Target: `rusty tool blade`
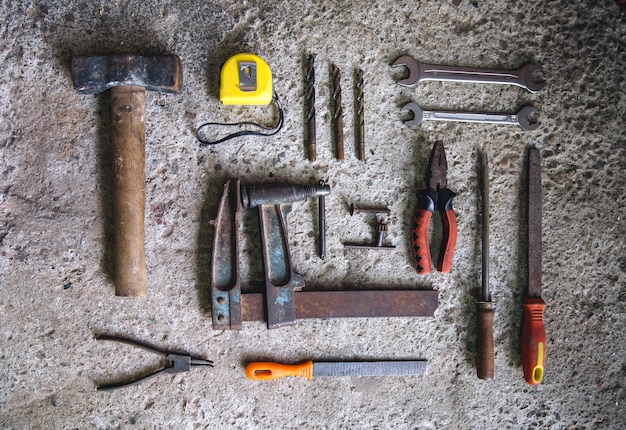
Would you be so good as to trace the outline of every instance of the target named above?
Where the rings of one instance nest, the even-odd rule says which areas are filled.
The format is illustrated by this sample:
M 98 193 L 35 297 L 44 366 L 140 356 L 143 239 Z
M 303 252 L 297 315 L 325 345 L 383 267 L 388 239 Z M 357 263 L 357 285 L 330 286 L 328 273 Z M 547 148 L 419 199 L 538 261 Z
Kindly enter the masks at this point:
M 272 205 L 266 204 L 259 206 L 259 215 L 261 234 L 261 241 L 263 252 L 263 260 L 265 272 L 267 320 L 269 328 L 277 328 L 295 323 L 296 316 L 294 305 L 294 290 L 305 288 L 305 278 L 293 270 L 288 243 L 288 236 L 286 218 L 290 206 L 283 204 Z
M 428 187 L 433 191 L 438 191 L 447 188 L 447 174 L 448 166 L 444 147 L 442 141 L 436 141 L 431 151 L 428 166 Z
M 322 376 L 329 377 L 360 376 L 393 376 L 422 375 L 426 374 L 427 370 L 428 362 L 424 360 L 415 360 L 411 361 L 384 361 L 362 362 L 352 361 L 354 362 L 313 362 L 313 376 L 318 377 Z
M 360 290 L 358 291 L 303 291 L 294 293 L 296 319 L 331 318 L 384 317 L 402 317 L 433 316 L 438 304 L 438 292 L 434 290 Z M 247 321 L 266 321 L 263 293 L 242 294 L 242 320 Z
M 75 89 L 84 94 L 96 94 L 117 86 L 141 86 L 149 90 L 180 94 L 182 87 L 182 66 L 179 57 L 175 55 L 148 56 L 138 55 L 111 55 L 107 56 L 72 56 L 72 78 Z
M 217 218 L 212 222 L 215 228 L 211 265 L 212 266 L 211 277 L 212 314 L 213 329 L 231 329 L 238 330 L 242 329 L 241 316 L 241 289 L 239 275 L 239 247 L 238 243 L 240 210 L 241 212 L 240 183 L 239 179 L 231 179 L 224 184 L 224 191 L 219 205 Z
M 541 164 L 539 150 L 536 148 L 530 148 L 529 153 L 528 190 L 529 194 L 528 199 L 528 297 L 541 297 L 542 255 L 542 229 Z

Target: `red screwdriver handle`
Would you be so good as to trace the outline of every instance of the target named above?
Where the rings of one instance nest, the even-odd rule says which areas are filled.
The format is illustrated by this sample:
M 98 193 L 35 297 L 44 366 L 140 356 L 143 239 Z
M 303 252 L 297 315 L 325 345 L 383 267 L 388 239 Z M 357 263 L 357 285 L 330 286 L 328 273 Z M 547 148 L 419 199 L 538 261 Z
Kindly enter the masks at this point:
M 546 350 L 546 336 L 543 318 L 543 312 L 545 307 L 545 303 L 541 298 L 533 297 L 525 298 L 523 305 L 524 311 L 524 321 L 522 330 L 521 345 L 523 371 L 525 379 L 530 385 L 537 385 L 543 380 Z
M 413 218 L 412 227 L 413 231 L 412 238 L 412 246 L 415 269 L 418 274 L 427 274 L 432 272 L 432 263 L 429 245 L 428 235 L 428 231 L 433 212 L 426 209 L 418 209 Z

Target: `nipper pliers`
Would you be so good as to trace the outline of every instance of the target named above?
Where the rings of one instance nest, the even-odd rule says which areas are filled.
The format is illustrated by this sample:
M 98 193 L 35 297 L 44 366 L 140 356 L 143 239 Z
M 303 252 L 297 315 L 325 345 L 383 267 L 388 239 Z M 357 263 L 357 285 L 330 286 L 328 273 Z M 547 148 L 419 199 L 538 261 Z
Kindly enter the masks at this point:
M 418 202 L 418 208 L 413 218 L 412 227 L 412 247 L 416 272 L 420 274 L 427 274 L 432 272 L 432 264 L 428 234 L 430 222 L 435 208 L 440 212 L 443 231 L 439 257 L 437 265 L 437 270 L 443 273 L 450 273 L 457 236 L 457 224 L 455 214 L 452 208 L 452 201 L 456 194 L 447 187 L 447 162 L 443 142 L 437 140 L 432 148 L 427 169 L 426 186 L 416 194 Z
M 98 386 L 96 390 L 111 390 L 128 386 L 133 385 L 164 373 L 177 373 L 190 371 L 191 367 L 198 366 L 213 366 L 213 361 L 196 358 L 188 355 L 166 351 L 143 344 L 133 340 L 121 337 L 108 335 L 97 335 L 95 340 L 102 340 L 113 341 L 123 343 L 143 349 L 161 356 L 168 362 L 164 367 L 151 373 L 126 381 L 111 383 Z

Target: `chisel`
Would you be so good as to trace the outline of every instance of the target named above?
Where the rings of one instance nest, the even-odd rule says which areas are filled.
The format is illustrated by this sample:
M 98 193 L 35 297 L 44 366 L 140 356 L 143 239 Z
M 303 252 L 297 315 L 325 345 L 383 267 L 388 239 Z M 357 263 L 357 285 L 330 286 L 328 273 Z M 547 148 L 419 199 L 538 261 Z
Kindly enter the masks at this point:
M 363 361 L 351 362 L 347 361 L 337 362 L 314 362 L 310 360 L 300 364 L 282 364 L 274 362 L 254 362 L 249 364 L 246 369 L 247 377 L 253 380 L 270 380 L 290 376 L 298 376 L 310 379 L 318 377 L 367 376 L 395 376 L 422 375 L 426 374 L 428 361 L 424 360 L 406 361 Z
M 535 148 L 529 148 L 528 175 L 528 293 L 523 303 L 524 313 L 524 321 L 522 329 L 521 344 L 522 361 L 525 380 L 532 385 L 538 385 L 543 380 L 546 349 L 546 336 L 543 318 L 543 311 L 545 307 L 545 303 L 541 296 L 542 225 L 541 188 L 541 164 L 539 150 Z

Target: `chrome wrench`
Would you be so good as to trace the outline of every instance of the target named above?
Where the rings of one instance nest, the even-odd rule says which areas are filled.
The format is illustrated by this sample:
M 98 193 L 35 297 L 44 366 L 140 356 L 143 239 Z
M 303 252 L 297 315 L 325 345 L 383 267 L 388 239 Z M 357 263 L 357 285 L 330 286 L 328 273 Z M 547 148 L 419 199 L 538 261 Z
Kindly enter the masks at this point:
M 412 102 L 407 104 L 402 108 L 401 112 L 406 113 L 410 112 L 414 117 L 404 122 L 409 126 L 416 126 L 427 120 L 464 122 L 487 123 L 510 125 L 517 125 L 526 131 L 531 131 L 536 129 L 540 126 L 540 122 L 531 122 L 529 118 L 531 114 L 538 112 L 538 109 L 532 106 L 523 107 L 517 114 L 491 113 L 471 112 L 437 111 L 430 111 L 422 109 L 418 104 Z
M 536 64 L 529 64 L 519 69 L 507 71 L 508 70 L 487 69 L 432 65 L 421 63 L 409 56 L 402 56 L 393 63 L 392 67 L 406 66 L 409 70 L 409 74 L 408 78 L 396 81 L 400 86 L 412 87 L 416 85 L 421 81 L 433 80 L 444 81 L 487 83 L 513 85 L 521 87 L 532 93 L 539 91 L 545 86 L 545 82 L 536 82 L 533 77 L 534 73 L 542 69 L 542 67 Z

